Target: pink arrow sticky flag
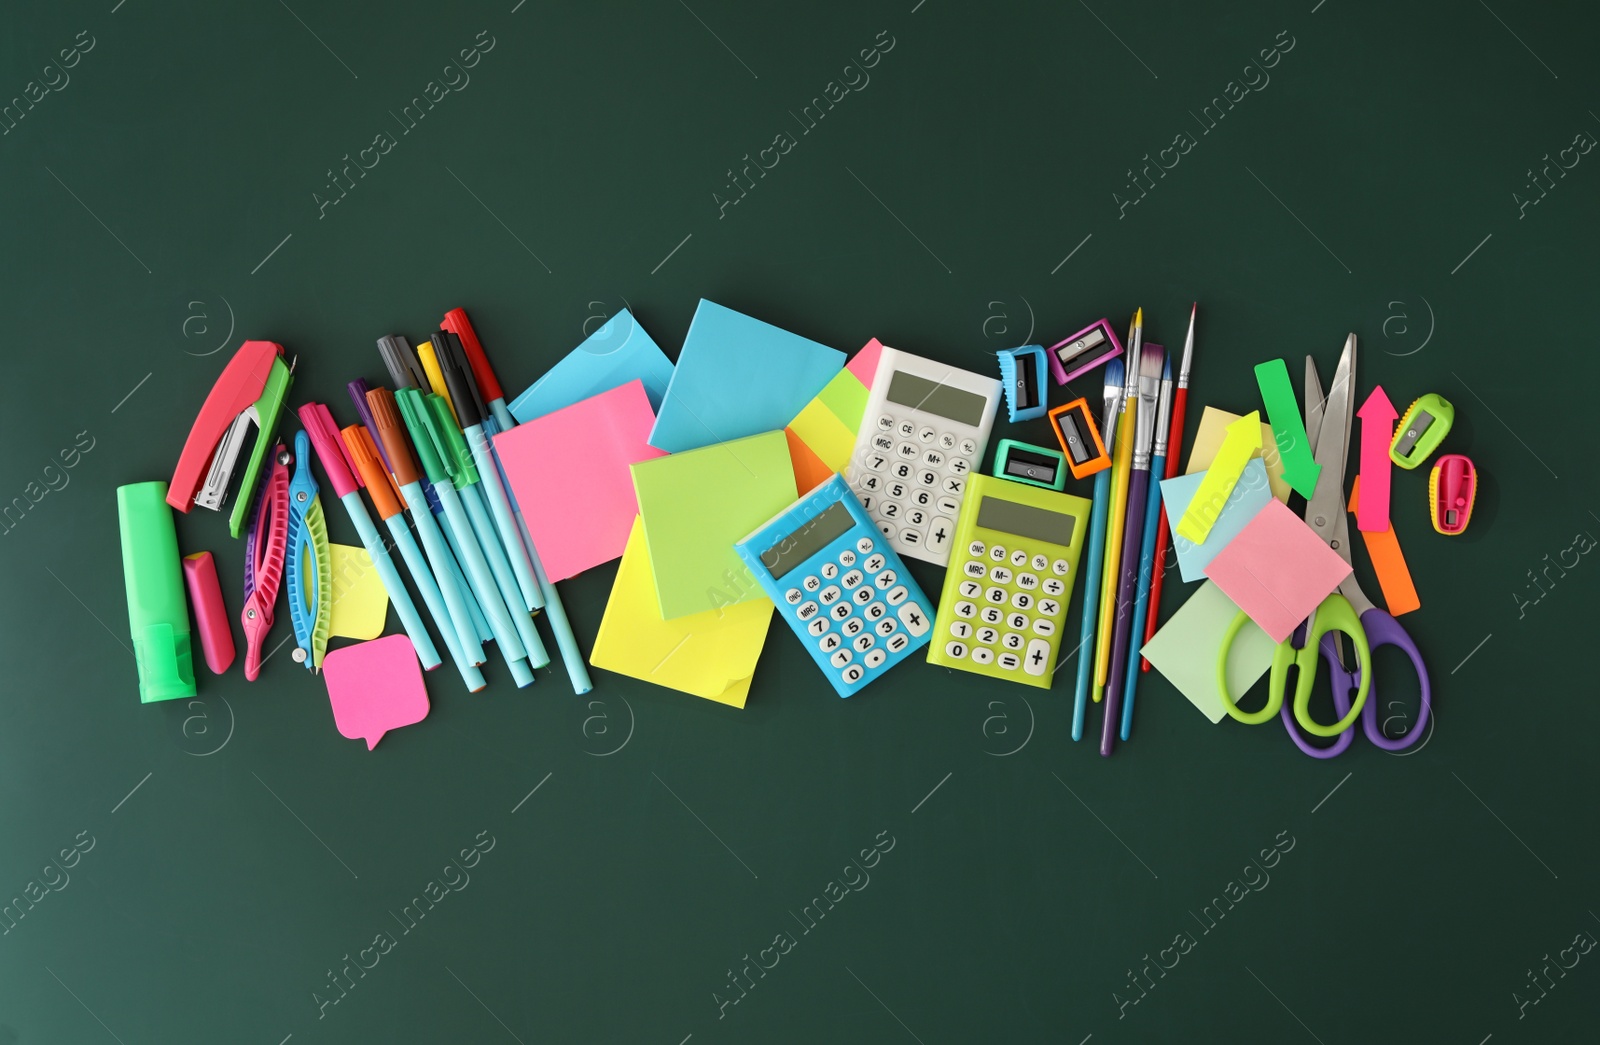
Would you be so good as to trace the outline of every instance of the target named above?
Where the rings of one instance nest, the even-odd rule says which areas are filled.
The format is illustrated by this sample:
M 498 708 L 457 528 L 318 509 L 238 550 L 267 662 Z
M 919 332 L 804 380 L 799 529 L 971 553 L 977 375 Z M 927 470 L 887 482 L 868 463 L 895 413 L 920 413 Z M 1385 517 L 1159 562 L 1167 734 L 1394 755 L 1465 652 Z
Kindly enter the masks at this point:
M 1398 413 L 1379 385 L 1373 391 L 1356 413 L 1361 419 L 1360 474 L 1361 492 L 1357 510 L 1357 526 L 1360 531 L 1382 533 L 1390 529 L 1391 462 L 1388 454 Z

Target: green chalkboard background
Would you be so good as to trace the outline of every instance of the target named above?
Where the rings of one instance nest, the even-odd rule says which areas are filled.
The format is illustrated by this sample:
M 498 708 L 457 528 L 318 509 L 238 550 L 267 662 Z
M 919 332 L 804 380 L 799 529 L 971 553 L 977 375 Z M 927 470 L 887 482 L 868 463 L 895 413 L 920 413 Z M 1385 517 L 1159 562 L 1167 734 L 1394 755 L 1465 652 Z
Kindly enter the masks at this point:
M 1592 1039 L 1600 1005 L 1596 832 L 1594 603 L 1600 593 L 1593 437 L 1600 112 L 1593 9 L 1580 4 L 1162 3 L 746 5 L 717 0 L 623 4 L 31 1 L 0 11 L 0 284 L 8 326 L 0 417 L 0 504 L 29 501 L 1 532 L 0 898 L 45 894 L 0 940 L 0 1043 L 645 1042 L 1569 1042 Z M 1395 757 L 1362 740 L 1330 763 L 1300 756 L 1278 726 L 1211 725 L 1156 675 L 1144 680 L 1135 739 L 1110 760 L 1069 739 L 1069 687 L 1044 693 L 911 663 L 849 703 L 833 697 L 794 638 L 775 625 L 743 712 L 599 672 L 591 699 L 576 699 L 558 667 L 518 692 L 496 659 L 487 692 L 468 697 L 448 667 L 431 676 L 432 715 L 369 752 L 335 733 L 322 684 L 279 655 L 256 685 L 203 673 L 198 700 L 141 707 L 127 637 L 113 487 L 167 476 L 201 398 L 242 338 L 275 339 L 299 356 L 293 401 L 326 400 L 348 422 L 347 379 L 383 377 L 374 338 L 430 330 L 448 307 L 468 307 L 508 389 L 520 390 L 624 303 L 673 355 L 701 295 L 849 351 L 871 338 L 983 371 L 993 351 L 1145 308 L 1150 341 L 1180 346 L 1190 300 L 1202 302 L 1191 409 L 1256 407 L 1252 363 L 1315 354 L 1327 374 L 1347 331 L 1361 337 L 1361 394 L 1380 381 L 1398 404 L 1435 390 L 1458 405 L 1449 448 L 1471 454 L 1485 473 L 1475 521 L 1459 540 L 1428 529 L 1423 474 L 1397 474 L 1395 521 L 1425 607 L 1407 619 L 1434 677 L 1436 726 L 1423 746 Z M 233 613 L 242 554 L 219 517 L 182 517 L 181 545 L 217 553 Z M 593 640 L 614 567 L 562 585 L 580 638 Z M 807 932 L 800 911 L 876 843 L 870 878 Z M 1410 668 L 1384 653 L 1377 678 L 1388 715 L 1415 714 Z M 336 204 L 327 173 L 383 134 L 395 142 Z M 727 174 L 786 132 L 796 143 L 740 197 Z M 1208 932 L 1200 914 L 1233 881 L 1251 893 Z M 433 881 L 450 894 L 412 928 L 397 917 Z M 398 116 L 433 81 L 445 95 L 412 130 Z M 840 100 L 812 129 L 797 118 L 833 81 Z M 475 842 L 483 852 L 466 872 L 444 869 Z M 334 539 L 356 534 L 329 503 Z M 1001 431 L 1044 440 L 1039 423 Z

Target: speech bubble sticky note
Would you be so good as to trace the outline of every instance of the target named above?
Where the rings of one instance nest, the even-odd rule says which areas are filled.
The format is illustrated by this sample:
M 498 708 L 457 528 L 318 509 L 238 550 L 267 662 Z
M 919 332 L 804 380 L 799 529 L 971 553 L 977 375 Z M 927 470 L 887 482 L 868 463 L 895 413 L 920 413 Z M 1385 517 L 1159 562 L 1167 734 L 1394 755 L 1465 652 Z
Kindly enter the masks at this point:
M 363 739 L 371 751 L 387 731 L 419 722 L 428 715 L 430 706 L 420 666 L 409 636 L 397 634 L 328 651 L 322 668 L 338 732 L 349 739 Z
M 1227 628 L 1238 613 L 1238 608 L 1213 581 L 1202 585 L 1142 649 L 1142 653 L 1160 673 L 1215 725 L 1227 714 L 1217 692 L 1216 663 Z M 1227 668 L 1229 693 L 1240 699 L 1270 667 L 1277 646 L 1256 624 L 1247 621 L 1234 639 Z
M 330 636 L 360 639 L 375 639 L 383 633 L 388 611 L 388 595 L 369 553 L 363 548 L 330 542 L 332 593 L 330 628 Z
M 1226 436 L 1227 427 L 1241 416 L 1208 405 L 1203 411 L 1185 470 L 1186 475 L 1208 470 Z M 1273 497 L 1282 502 L 1287 502 L 1291 487 L 1281 476 L 1282 465 L 1270 425 L 1262 422 L 1262 449 L 1255 455 L 1264 460 Z

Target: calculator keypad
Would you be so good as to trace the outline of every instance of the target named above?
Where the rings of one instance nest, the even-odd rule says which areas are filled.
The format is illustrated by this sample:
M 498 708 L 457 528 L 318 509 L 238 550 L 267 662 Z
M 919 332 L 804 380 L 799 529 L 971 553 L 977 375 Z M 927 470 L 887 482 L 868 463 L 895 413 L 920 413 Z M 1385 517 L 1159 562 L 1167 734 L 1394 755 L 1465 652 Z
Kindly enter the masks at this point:
M 883 413 L 871 421 L 873 434 L 856 456 L 849 483 L 887 539 L 902 552 L 941 562 L 949 553 L 966 477 L 977 465 L 978 441 L 928 423 Z
M 973 540 L 964 547 L 965 558 L 952 559 L 950 566 L 962 578 L 956 589 L 958 600 L 952 605 L 953 619 L 940 637 L 944 656 L 952 660 L 964 660 L 1021 675 L 1043 676 L 1052 656 L 1052 639 L 1059 633 L 1065 614 L 1065 595 L 1071 583 L 1069 563 L 1028 549 Z M 1049 571 L 1042 581 L 1038 571 Z

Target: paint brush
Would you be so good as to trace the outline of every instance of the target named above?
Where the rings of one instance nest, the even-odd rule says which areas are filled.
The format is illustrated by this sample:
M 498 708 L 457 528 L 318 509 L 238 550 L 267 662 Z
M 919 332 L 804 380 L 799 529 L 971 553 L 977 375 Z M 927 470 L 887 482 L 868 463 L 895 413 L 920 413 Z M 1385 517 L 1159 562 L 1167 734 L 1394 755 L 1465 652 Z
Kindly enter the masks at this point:
M 1172 478 L 1178 474 L 1185 421 L 1187 393 L 1194 342 L 1198 302 L 1192 304 L 1191 316 L 1172 405 L 1171 425 L 1166 462 L 1166 478 Z M 1160 513 L 1145 632 L 1146 643 L 1154 636 L 1159 624 L 1159 609 L 1165 569 L 1165 560 L 1171 537 L 1170 524 L 1164 513 Z M 1148 660 L 1141 658 L 1143 671 L 1149 671 L 1151 666 Z
M 1164 358 L 1155 418 L 1155 432 L 1150 464 L 1151 480 L 1143 527 L 1137 592 L 1131 617 L 1132 627 L 1136 632 L 1144 617 L 1152 586 L 1152 578 L 1155 562 L 1158 521 L 1162 515 L 1160 482 L 1153 480 L 1164 472 L 1169 447 L 1168 436 L 1173 387 L 1170 356 Z M 1143 643 L 1130 641 L 1122 700 L 1120 738 L 1124 742 L 1130 739 L 1134 699 L 1140 672 L 1136 666 Z
M 1098 618 L 1097 611 L 1100 595 L 1100 576 L 1104 555 L 1112 469 L 1103 469 L 1095 474 L 1087 560 L 1081 571 L 1084 596 L 1071 738 L 1081 740 L 1087 701 L 1094 669 L 1093 642 Z M 1104 443 L 1114 443 L 1122 402 L 1124 378 L 1124 361 L 1114 357 L 1106 367 L 1101 428 Z
M 1107 682 L 1121 551 L 1126 518 L 1127 492 L 1132 445 L 1137 417 L 1139 360 L 1142 347 L 1142 309 L 1137 309 L 1132 321 L 1128 341 L 1126 372 L 1123 394 L 1123 418 L 1114 460 L 1110 510 L 1095 655 L 1095 701 L 1101 700 L 1100 691 Z

